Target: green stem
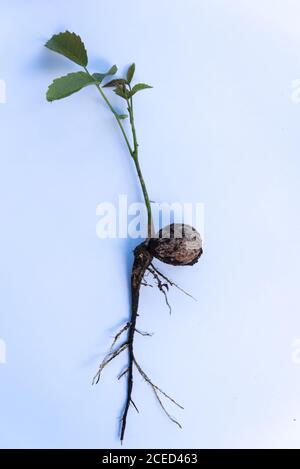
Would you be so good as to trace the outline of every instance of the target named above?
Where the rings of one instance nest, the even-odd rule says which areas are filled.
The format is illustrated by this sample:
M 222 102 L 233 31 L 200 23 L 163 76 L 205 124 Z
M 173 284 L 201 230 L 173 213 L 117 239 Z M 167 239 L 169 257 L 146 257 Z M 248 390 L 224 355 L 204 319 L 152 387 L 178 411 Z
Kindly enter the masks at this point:
M 141 170 L 137 154 L 136 156 L 133 157 L 135 164 L 135 165 L 140 182 L 142 189 L 145 202 L 147 210 L 147 219 L 148 217 L 147 226 L 147 237 L 150 238 L 154 235 L 154 227 L 152 217 L 151 205 L 150 201 L 143 176 Z
M 98 83 L 95 82 L 95 85 L 104 100 L 115 117 L 125 140 L 128 150 L 134 161 L 136 169 L 141 186 L 147 210 L 147 237 L 151 238 L 154 233 L 154 228 L 152 216 L 151 205 L 145 182 L 142 173 L 139 162 L 138 155 L 138 145 L 135 126 L 133 108 L 133 101 L 131 96 L 130 99 L 127 99 L 128 109 L 132 133 L 133 143 L 133 149 L 130 143 L 125 130 L 117 112 L 115 110 L 107 97 Z M 91 77 L 93 77 L 85 66 L 84 68 L 85 72 Z M 131 92 L 131 87 L 129 84 L 129 88 Z
M 133 108 L 133 101 L 131 95 L 130 99 L 127 99 L 128 109 L 133 138 L 134 150 L 132 155 L 135 165 L 141 186 L 146 206 L 147 210 L 147 238 L 151 238 L 154 233 L 154 228 L 152 216 L 151 204 L 145 183 L 140 166 L 138 156 L 138 148 L 139 146 L 137 140 Z M 131 87 L 129 84 L 129 88 L 131 92 Z
M 133 155 L 133 151 L 130 144 L 126 133 L 122 123 L 118 115 L 118 114 L 113 107 L 103 91 L 99 84 L 95 82 L 95 85 L 99 92 L 111 111 L 114 115 L 120 128 L 131 156 Z M 92 76 L 89 72 L 85 66 L 84 68 L 85 70 L 88 75 L 92 77 Z

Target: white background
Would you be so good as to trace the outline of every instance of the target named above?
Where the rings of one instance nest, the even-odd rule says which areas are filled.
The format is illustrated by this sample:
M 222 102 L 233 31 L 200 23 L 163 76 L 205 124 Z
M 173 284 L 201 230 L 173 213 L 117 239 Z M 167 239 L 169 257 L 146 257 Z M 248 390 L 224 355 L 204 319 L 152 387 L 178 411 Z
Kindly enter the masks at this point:
M 293 94 L 292 82 L 300 77 L 300 3 L 295 0 L 185 0 L 119 1 L 16 0 L 0 2 L 0 78 L 6 82 L 6 104 L 0 103 L 1 135 L 0 174 L 0 339 L 6 343 L 6 364 L 0 364 L 0 447 L 118 448 L 118 420 L 124 401 L 125 382 L 118 382 L 115 377 L 125 363 L 125 355 L 108 368 L 97 388 L 90 385 L 92 377 L 117 328 L 129 315 L 129 277 L 135 240 L 99 240 L 96 235 L 96 206 L 103 201 L 116 203 L 120 194 L 128 194 L 129 202 L 142 200 L 135 173 L 112 117 L 99 100 L 95 89 L 89 88 L 65 100 L 48 104 L 44 94 L 51 79 L 77 69 L 73 64 L 42 47 L 54 33 L 68 29 L 81 35 L 88 49 L 91 71 L 102 71 L 116 62 L 122 71 L 133 61 L 137 62 L 136 80 L 149 82 L 155 87 L 136 96 L 136 115 L 142 166 L 152 200 L 205 203 L 205 253 L 194 268 L 160 267 L 199 299 L 196 303 L 176 291 L 169 293 L 174 312 L 170 318 L 159 291 L 143 289 L 139 322 L 140 328 L 156 332 L 153 338 L 137 338 L 136 355 L 154 381 L 184 404 L 185 410 L 169 409 L 183 424 L 182 431 L 168 421 L 159 408 L 148 387 L 137 375 L 133 397 L 140 410 L 139 416 L 131 409 L 124 447 L 181 448 L 299 447 L 300 403 L 300 363 L 294 341 L 300 338 L 299 291 L 300 248 L 299 197 L 299 156 L 300 106 Z

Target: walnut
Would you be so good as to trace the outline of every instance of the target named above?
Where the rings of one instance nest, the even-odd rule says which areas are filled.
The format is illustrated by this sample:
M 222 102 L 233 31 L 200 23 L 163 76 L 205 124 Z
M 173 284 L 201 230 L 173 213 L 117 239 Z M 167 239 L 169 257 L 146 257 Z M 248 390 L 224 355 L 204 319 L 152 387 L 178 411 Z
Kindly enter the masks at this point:
M 193 226 L 178 223 L 169 225 L 163 228 L 152 238 L 148 241 L 148 251 L 162 262 L 176 266 L 181 265 L 192 265 L 196 263 L 200 257 L 203 251 L 202 246 L 202 241 L 199 233 Z

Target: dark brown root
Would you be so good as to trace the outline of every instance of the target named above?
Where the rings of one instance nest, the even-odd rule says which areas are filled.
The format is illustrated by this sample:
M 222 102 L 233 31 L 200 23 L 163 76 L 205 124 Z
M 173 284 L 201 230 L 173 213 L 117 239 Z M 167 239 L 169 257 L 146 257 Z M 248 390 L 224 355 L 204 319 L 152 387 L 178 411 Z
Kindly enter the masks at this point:
M 114 351 L 110 351 L 105 357 L 101 363 L 97 372 L 93 379 L 92 384 L 96 384 L 99 382 L 103 369 L 115 358 L 121 353 L 128 347 L 128 342 L 126 342 L 122 344 Z
M 151 388 L 159 404 L 169 419 L 181 428 L 180 424 L 168 411 L 162 401 L 162 396 L 183 410 L 183 407 L 156 385 L 151 380 L 137 362 L 134 355 L 134 336 L 135 332 L 143 336 L 151 336 L 152 334 L 147 332 L 141 331 L 136 328 L 137 321 L 140 289 L 141 285 L 152 286 L 145 278 L 149 272 L 153 277 L 159 289 L 163 294 L 167 305 L 171 314 L 171 307 L 168 301 L 167 293 L 170 286 L 174 286 L 187 295 L 195 300 L 192 296 L 163 274 L 152 264 L 153 252 L 150 248 L 151 241 L 153 250 L 155 246 L 152 239 L 146 241 L 135 248 L 134 253 L 134 259 L 131 277 L 131 315 L 130 319 L 121 329 L 114 338 L 108 354 L 104 357 L 94 378 L 92 383 L 98 383 L 103 369 L 115 358 L 121 354 L 124 350 L 128 350 L 128 363 L 125 369 L 118 375 L 118 380 L 126 376 L 127 387 L 125 403 L 120 423 L 120 439 L 122 444 L 125 433 L 127 422 L 128 412 L 131 404 L 137 412 L 139 412 L 137 407 L 132 398 L 133 384 L 133 370 L 135 365 L 137 370 L 144 380 Z M 161 259 L 168 263 L 173 263 L 173 265 L 191 265 L 197 261 L 202 252 L 202 248 L 197 251 L 194 260 L 191 260 L 191 252 L 186 251 L 188 258 L 182 261 L 182 249 L 180 255 L 174 254 L 176 258 L 174 262 L 171 262 L 170 251 L 170 244 L 167 248 L 167 255 L 165 259 Z M 115 349 L 113 349 L 124 332 L 127 332 L 127 339 Z M 194 239 L 192 239 L 192 245 L 195 246 Z M 191 235 L 194 236 L 194 228 Z M 187 238 L 184 243 L 189 241 Z
M 169 291 L 169 286 L 173 286 L 175 287 L 185 294 L 191 298 L 196 301 L 196 299 L 190 294 L 183 289 L 177 284 L 173 281 L 171 280 L 163 274 L 151 263 L 148 268 L 147 270 L 153 275 L 153 277 L 156 282 L 158 288 L 162 293 L 164 295 L 165 301 L 171 315 L 172 309 L 168 300 L 167 292 Z
M 144 336 L 151 336 L 149 337 L 153 336 L 154 333 L 150 333 L 145 331 L 141 331 L 137 329 L 135 329 L 135 333 L 136 332 L 141 335 Z
M 153 286 L 154 285 L 150 284 L 146 278 L 146 277 L 148 273 L 148 271 L 146 271 L 144 275 L 143 280 L 141 283 L 142 286 L 147 286 L 152 288 Z
M 152 264 L 148 268 L 149 272 L 151 272 L 157 284 L 157 286 L 160 291 L 164 296 L 166 305 L 167 305 L 170 315 L 172 312 L 172 310 L 168 300 L 167 292 L 169 288 L 168 285 L 168 283 L 163 283 L 160 278 L 158 274 L 156 273 L 155 269 L 151 268 Z
M 96 374 L 93 379 L 92 384 L 96 384 L 100 381 L 101 373 L 108 363 L 109 363 L 115 358 L 124 350 L 125 350 L 127 346 L 127 342 L 126 342 L 121 345 L 115 350 L 113 350 L 114 347 L 118 340 L 125 331 L 129 328 L 130 324 L 128 321 L 118 332 L 113 339 L 113 341 L 110 347 L 109 351 L 102 361 Z
M 119 380 L 124 376 L 125 376 L 128 371 L 128 368 L 127 368 L 119 374 L 117 378 Z
M 141 243 L 134 251 L 134 261 L 132 269 L 131 282 L 131 311 L 130 326 L 128 330 L 127 342 L 128 346 L 128 371 L 126 375 L 127 377 L 127 394 L 124 408 L 121 420 L 120 438 L 121 442 L 123 441 L 126 427 L 128 411 L 132 400 L 133 378 L 134 352 L 133 346 L 134 338 L 134 334 L 136 330 L 136 322 L 138 314 L 138 310 L 140 287 L 145 273 L 152 260 L 152 256 L 147 249 L 146 243 Z
M 136 405 L 132 399 L 130 400 L 132 401 L 130 401 L 133 406 L 135 409 L 138 414 L 139 412 L 139 411 Z
M 173 281 L 160 272 L 153 264 L 154 263 L 151 263 L 148 269 L 152 274 L 153 276 L 153 271 L 170 285 L 175 287 L 183 293 L 191 298 L 195 301 L 197 301 L 195 297 L 194 297 Z
M 167 394 L 160 388 L 151 381 L 151 380 L 140 366 L 134 358 L 134 363 L 136 367 L 140 374 L 146 382 L 150 385 L 159 404 L 163 410 L 164 412 L 170 420 L 181 428 L 182 428 L 181 424 L 172 416 L 169 413 L 165 407 L 160 397 L 159 393 L 161 394 L 181 409 L 185 409 L 171 397 Z
M 110 348 L 110 353 L 113 349 L 113 348 L 120 337 L 125 331 L 129 328 L 130 324 L 128 321 L 119 332 L 118 332 L 114 338 L 114 339 Z

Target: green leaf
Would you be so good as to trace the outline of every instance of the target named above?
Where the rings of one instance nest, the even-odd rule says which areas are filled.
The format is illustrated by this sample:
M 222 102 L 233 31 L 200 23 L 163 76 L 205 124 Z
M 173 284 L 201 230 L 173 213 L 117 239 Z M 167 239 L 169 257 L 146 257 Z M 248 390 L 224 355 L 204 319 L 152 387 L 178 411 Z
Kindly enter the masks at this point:
M 128 116 L 127 114 L 119 114 L 118 117 L 119 119 L 123 120 L 129 117 Z
M 93 73 L 92 75 L 95 81 L 99 83 L 101 83 L 104 78 L 105 78 L 106 74 L 102 73 Z
M 96 82 L 101 83 L 105 77 L 112 75 L 113 75 L 118 72 L 117 71 L 118 69 L 116 65 L 114 65 L 107 71 L 109 72 L 103 73 L 93 73 L 93 75 L 92 75 Z
M 122 85 L 121 86 L 117 86 L 114 90 L 115 93 L 119 96 L 125 99 L 128 99 L 130 94 L 128 90 Z
M 58 53 L 66 57 L 79 65 L 86 67 L 88 63 L 87 51 L 86 50 L 84 44 L 79 36 L 74 33 L 67 31 L 64 32 L 52 36 L 52 38 L 44 45 L 49 49 Z
M 119 68 L 115 65 L 113 65 L 106 74 L 107 75 L 113 75 L 117 73 L 118 69 Z
M 139 91 L 146 89 L 152 88 L 153 87 L 144 83 L 138 83 L 140 84 L 136 84 L 132 89 L 130 93 L 130 97 L 132 96 Z
M 95 83 L 94 78 L 82 71 L 78 72 L 71 73 L 62 77 L 55 79 L 49 87 L 47 91 L 46 97 L 48 101 L 52 101 L 64 98 L 80 90 L 84 87 L 91 84 Z
M 105 87 L 114 87 L 119 85 L 123 85 L 127 83 L 128 82 L 124 79 L 120 79 L 122 78 L 118 79 L 114 79 L 110 81 L 104 85 L 102 86 Z
M 133 77 L 135 72 L 135 63 L 133 63 L 129 68 L 127 72 L 127 79 L 128 83 L 131 83 Z

